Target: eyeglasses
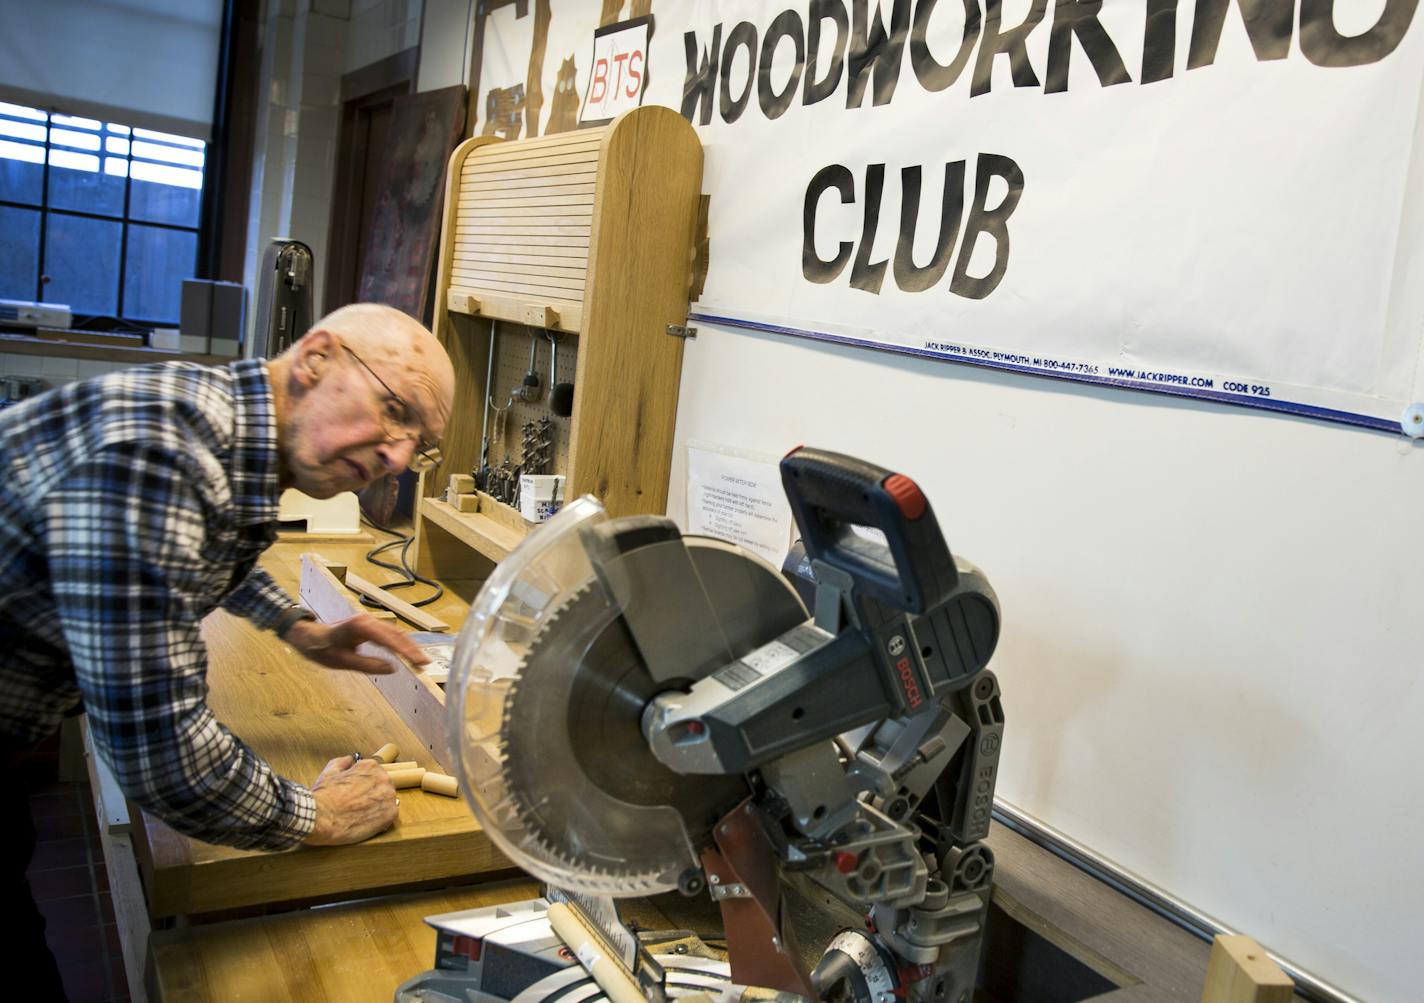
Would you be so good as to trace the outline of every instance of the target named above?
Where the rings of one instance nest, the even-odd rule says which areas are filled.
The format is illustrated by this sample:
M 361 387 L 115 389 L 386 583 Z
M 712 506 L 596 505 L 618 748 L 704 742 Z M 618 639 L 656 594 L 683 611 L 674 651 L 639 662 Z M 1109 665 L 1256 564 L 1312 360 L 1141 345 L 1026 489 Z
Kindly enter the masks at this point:
M 417 412 L 347 345 L 341 345 L 351 356 L 376 382 L 386 393 L 379 416 L 382 429 L 392 442 L 411 441 L 415 442 L 415 451 L 408 465 L 409 469 L 419 472 L 430 470 L 439 464 L 442 458 L 438 444 L 426 441 L 421 436 L 422 428 Z

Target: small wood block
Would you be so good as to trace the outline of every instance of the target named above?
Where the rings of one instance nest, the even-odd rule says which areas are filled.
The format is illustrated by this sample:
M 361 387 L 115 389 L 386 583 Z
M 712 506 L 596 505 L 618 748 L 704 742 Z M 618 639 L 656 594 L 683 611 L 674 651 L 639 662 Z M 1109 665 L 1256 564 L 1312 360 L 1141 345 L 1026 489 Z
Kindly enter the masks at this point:
M 345 578 L 345 584 L 348 588 L 376 601 L 403 619 L 423 630 L 437 632 L 448 630 L 449 624 L 399 599 L 383 589 L 348 571 Z
M 314 552 L 306 552 L 301 555 L 300 595 L 305 603 L 323 623 L 332 623 L 347 619 L 354 614 L 344 582 L 346 567 L 333 564 Z
M 455 496 L 472 494 L 475 490 L 475 478 L 468 474 L 451 474 L 449 480 L 449 493 Z
M 1252 937 L 1243 935 L 1217 935 L 1210 953 L 1207 975 L 1201 1003 L 1289 1003 L 1293 995 L 1294 984 Z
M 449 291 L 447 305 L 449 310 L 456 312 L 476 315 L 480 314 L 480 300 L 476 297 L 468 294 L 455 291 Z
M 479 511 L 479 497 L 475 494 L 462 494 L 455 496 L 452 505 L 458 512 L 465 513 L 473 513 Z
M 560 311 L 551 305 L 529 304 L 523 308 L 523 322 L 533 327 L 546 328 L 553 328 L 558 326 L 560 322 Z

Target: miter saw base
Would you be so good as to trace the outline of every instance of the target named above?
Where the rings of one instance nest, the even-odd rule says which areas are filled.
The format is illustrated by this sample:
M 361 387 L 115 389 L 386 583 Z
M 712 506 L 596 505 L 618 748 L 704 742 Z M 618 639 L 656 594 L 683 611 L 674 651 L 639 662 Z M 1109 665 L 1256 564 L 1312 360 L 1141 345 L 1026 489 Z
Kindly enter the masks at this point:
M 532 1003 L 551 999 L 563 1003 L 595 1003 L 609 999 L 550 923 L 548 899 L 541 899 L 432 916 L 425 920 L 437 931 L 435 967 L 399 986 L 394 1003 Z M 726 955 L 686 930 L 639 934 L 641 945 L 664 972 L 663 990 L 668 1000 L 702 996 L 714 1003 L 785 1003 L 795 997 L 733 985 Z
M 800 446 L 781 460 L 782 479 L 807 557 L 808 602 L 777 569 L 733 543 L 683 535 L 673 521 L 648 515 L 611 519 L 593 497 L 577 498 L 499 563 L 470 610 L 452 660 L 447 722 L 460 785 L 483 829 L 509 860 L 548 885 L 551 903 L 435 918 L 442 945 L 435 975 L 409 992 L 439 993 L 447 970 L 461 976 L 446 998 L 463 1000 L 662 999 L 688 994 L 726 1000 L 806 997 L 846 1003 L 967 1003 L 973 996 L 995 862 L 986 838 L 1005 720 L 997 678 L 987 667 L 999 637 L 999 602 L 981 570 L 951 554 L 929 502 L 911 478 L 853 458 Z M 719 908 L 729 960 L 651 949 L 625 928 L 612 901 L 674 891 L 710 898 Z M 848 923 L 807 955 L 786 892 L 798 883 L 852 914 Z

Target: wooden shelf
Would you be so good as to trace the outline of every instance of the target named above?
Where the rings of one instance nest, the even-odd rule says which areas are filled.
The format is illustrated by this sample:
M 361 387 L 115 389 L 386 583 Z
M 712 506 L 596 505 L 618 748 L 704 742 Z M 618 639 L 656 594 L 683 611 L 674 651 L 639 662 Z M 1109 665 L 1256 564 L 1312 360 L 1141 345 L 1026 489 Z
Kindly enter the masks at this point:
M 525 534 L 504 525 L 485 515 L 478 513 L 460 513 L 442 500 L 428 497 L 420 499 L 421 516 L 429 520 L 490 560 L 498 563 L 515 549 Z
M 189 361 L 204 365 L 219 365 L 234 362 L 235 358 L 210 355 L 185 353 L 147 347 L 123 347 L 65 342 L 9 333 L 0 333 L 0 353 L 8 353 L 112 362 L 143 363 L 171 361 Z

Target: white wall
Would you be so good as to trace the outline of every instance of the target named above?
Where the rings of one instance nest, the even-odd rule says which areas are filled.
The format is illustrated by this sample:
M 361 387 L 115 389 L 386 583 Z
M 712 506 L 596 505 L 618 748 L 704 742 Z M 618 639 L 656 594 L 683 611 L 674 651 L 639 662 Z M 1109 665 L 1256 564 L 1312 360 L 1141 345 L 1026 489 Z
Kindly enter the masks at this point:
M 255 85 L 259 93 L 244 281 L 252 305 L 246 342 L 248 354 L 260 354 L 266 346 L 256 344 L 256 302 L 262 257 L 270 240 L 278 236 L 301 240 L 312 248 L 314 259 L 314 307 L 319 313 L 323 302 L 333 188 L 341 112 L 340 87 L 342 76 L 419 44 L 422 0 L 270 0 L 266 8 L 262 39 L 262 65 Z
M 422 0 L 350 0 L 348 5 L 350 28 L 345 61 L 345 72 L 350 72 L 379 61 L 420 43 L 420 29 L 423 7 Z
M 421 55 L 417 90 L 422 92 L 460 84 L 468 85 L 471 69 L 470 62 L 475 22 L 472 0 L 425 0 L 421 42 Z
M 698 439 L 780 456 L 798 442 L 854 454 L 911 475 L 926 490 L 952 548 L 985 569 L 1002 603 L 1005 630 L 992 666 L 1002 683 L 1008 725 L 998 796 L 1347 992 L 1372 1001 L 1416 999 L 1423 885 L 1424 751 L 1416 734 L 1424 713 L 1424 622 L 1416 571 L 1424 546 L 1424 447 L 1395 437 L 1291 418 L 701 325 L 685 356 L 669 512 L 685 512 L 685 444 Z

